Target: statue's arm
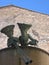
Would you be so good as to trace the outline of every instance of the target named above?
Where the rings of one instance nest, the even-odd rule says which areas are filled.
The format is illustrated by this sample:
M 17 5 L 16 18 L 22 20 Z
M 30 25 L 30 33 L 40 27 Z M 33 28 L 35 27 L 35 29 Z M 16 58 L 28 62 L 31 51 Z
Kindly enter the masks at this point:
M 28 34 L 28 37 L 31 41 L 28 43 L 32 45 L 37 45 L 38 42 L 39 41 L 33 38 Z

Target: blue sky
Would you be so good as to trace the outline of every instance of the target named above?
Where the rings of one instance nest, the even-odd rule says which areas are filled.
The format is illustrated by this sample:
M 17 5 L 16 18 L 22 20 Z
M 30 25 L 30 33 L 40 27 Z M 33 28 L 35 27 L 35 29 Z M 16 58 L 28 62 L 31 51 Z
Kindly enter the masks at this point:
M 34 11 L 41 12 L 39 13 L 44 13 L 49 15 L 49 0 L 0 0 L 0 7 L 3 6 L 9 5 L 12 4 L 16 6 L 17 6 L 28 9 Z

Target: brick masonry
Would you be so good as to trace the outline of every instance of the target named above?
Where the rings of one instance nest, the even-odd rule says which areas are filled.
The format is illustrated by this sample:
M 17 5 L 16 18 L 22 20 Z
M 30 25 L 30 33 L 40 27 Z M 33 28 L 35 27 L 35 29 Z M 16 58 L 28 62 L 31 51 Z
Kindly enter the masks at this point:
M 11 5 L 3 7 L 0 7 L 0 30 L 4 27 L 8 25 L 10 25 L 14 24 L 15 25 L 14 32 L 13 36 L 17 36 L 17 37 L 21 35 L 19 28 L 17 24 L 17 22 L 25 23 L 30 24 L 32 24 L 32 26 L 28 32 L 32 37 L 38 40 L 39 40 L 39 42 L 37 46 L 38 47 L 45 50 L 45 51 L 49 52 L 49 15 L 43 14 L 38 12 L 32 11 L 22 8 Z M 7 41 L 8 37 L 2 33 L 0 31 L 0 49 L 7 47 Z

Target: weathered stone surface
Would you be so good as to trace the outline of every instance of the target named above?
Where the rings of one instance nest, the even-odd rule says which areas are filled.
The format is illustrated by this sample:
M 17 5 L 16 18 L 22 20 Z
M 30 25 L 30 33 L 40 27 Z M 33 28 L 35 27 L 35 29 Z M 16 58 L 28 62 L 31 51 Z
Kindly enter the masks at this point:
M 25 23 L 30 24 L 32 24 L 32 26 L 30 30 L 28 32 L 32 37 L 38 39 L 39 40 L 38 47 L 39 47 L 49 52 L 49 15 L 42 14 L 37 12 L 27 10 L 19 7 L 14 6 L 10 5 L 12 6 L 0 7 L 0 30 L 4 27 L 8 25 L 14 24 L 15 25 L 14 32 L 14 36 L 19 36 L 21 34 L 17 24 L 17 22 Z M 2 33 L 0 31 L 0 49 L 7 47 L 7 41 L 8 37 Z

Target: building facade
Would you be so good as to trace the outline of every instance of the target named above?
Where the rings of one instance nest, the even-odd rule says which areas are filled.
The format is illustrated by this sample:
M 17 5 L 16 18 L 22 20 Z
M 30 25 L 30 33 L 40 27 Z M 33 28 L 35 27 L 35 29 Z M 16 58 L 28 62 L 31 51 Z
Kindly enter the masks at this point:
M 18 22 L 21 23 L 25 23 L 33 25 L 32 26 L 28 32 L 31 36 L 39 41 L 37 45 L 37 47 L 43 49 L 48 52 L 49 52 L 49 15 L 44 14 L 37 12 L 29 10 L 19 7 L 11 5 L 3 7 L 0 7 L 0 30 L 5 27 L 5 26 L 14 24 L 15 25 L 14 32 L 13 36 L 17 36 L 17 37 L 21 35 L 19 28 L 17 24 Z M 0 31 L 0 49 L 7 47 L 7 41 L 8 37 L 2 33 Z

